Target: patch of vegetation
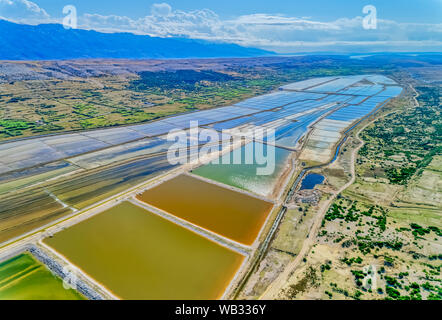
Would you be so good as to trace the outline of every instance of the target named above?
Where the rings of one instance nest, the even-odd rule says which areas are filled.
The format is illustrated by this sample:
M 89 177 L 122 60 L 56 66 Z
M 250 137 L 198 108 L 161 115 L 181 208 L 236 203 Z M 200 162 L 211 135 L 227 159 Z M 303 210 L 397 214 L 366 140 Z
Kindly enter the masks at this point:
M 9 103 L 14 103 L 21 102 L 32 99 L 27 97 L 23 97 L 15 96 L 17 97 L 13 97 L 6 102 Z
M 313 286 L 317 285 L 318 275 L 317 277 L 316 272 L 313 267 L 309 267 L 309 268 L 305 273 L 304 277 L 301 279 L 295 284 L 290 285 L 286 293 L 287 297 L 291 299 L 294 299 L 300 293 L 304 292 L 309 286 Z
M 170 90 L 174 89 L 187 90 L 194 90 L 197 84 L 204 85 L 204 83 L 216 83 L 234 80 L 235 78 L 225 73 L 216 72 L 208 70 L 197 71 L 193 70 L 178 70 L 171 72 L 166 71 L 160 72 L 140 72 L 140 80 L 135 80 L 131 82 L 130 87 L 131 90 L 138 91 L 148 90 L 152 88 L 158 88 L 161 90 Z
M 398 184 L 402 185 L 406 184 L 409 179 L 414 175 L 417 169 L 416 167 L 410 167 L 406 168 L 389 168 L 386 170 L 386 174 L 391 184 Z
M 73 107 L 73 113 L 84 117 L 88 117 L 91 118 L 97 116 L 99 113 L 96 108 L 94 106 L 83 103 L 82 104 L 78 104 Z
M 372 249 L 379 248 L 386 248 L 394 250 L 400 250 L 404 244 L 400 241 L 396 240 L 384 241 L 379 241 L 363 240 L 361 241 L 357 241 L 358 248 L 363 254 L 367 254 L 371 252 Z
M 353 275 L 355 279 L 355 282 L 358 287 L 362 286 L 362 280 L 368 275 L 362 271 L 358 270 L 351 270 L 351 272 Z
M 400 292 L 396 289 L 392 287 L 388 286 L 386 286 L 385 289 L 386 292 L 389 297 L 393 299 L 397 299 L 401 296 Z
M 419 93 L 420 94 L 418 98 L 420 102 L 421 102 L 426 105 L 431 105 L 440 106 L 441 104 L 442 88 L 439 86 L 418 86 L 420 87 L 416 87 L 416 89 Z
M 355 258 L 354 257 L 350 259 L 346 258 L 346 257 L 341 260 L 341 261 L 345 263 L 349 266 L 351 266 L 353 263 L 360 264 L 364 261 L 363 260 L 362 258 L 358 256 L 359 257 Z
M 400 185 L 406 185 L 414 175 L 420 175 L 425 167 L 432 161 L 435 155 L 442 154 L 442 120 L 440 116 L 440 100 L 441 88 L 435 87 L 418 87 L 419 95 L 418 100 L 420 105 L 412 108 L 408 108 L 391 114 L 377 121 L 360 135 L 366 143 L 359 152 L 358 164 L 365 164 L 371 168 L 370 172 L 376 172 L 380 175 L 385 175 L 391 184 Z
M 47 123 L 49 124 L 44 124 L 40 126 L 33 128 L 32 131 L 36 133 L 40 133 L 40 134 L 53 132 L 57 131 L 61 131 L 65 129 L 63 126 L 52 123 Z
M 321 265 L 320 269 L 322 273 L 326 271 L 326 270 L 330 270 L 331 268 L 331 261 L 329 261 L 326 263 Z
M 25 121 L 21 120 L 9 119 L 3 119 L 5 120 L 0 120 L 0 133 L 13 137 L 20 136 L 23 134 L 23 131 L 27 130 L 33 127 L 34 125 L 35 124 Z

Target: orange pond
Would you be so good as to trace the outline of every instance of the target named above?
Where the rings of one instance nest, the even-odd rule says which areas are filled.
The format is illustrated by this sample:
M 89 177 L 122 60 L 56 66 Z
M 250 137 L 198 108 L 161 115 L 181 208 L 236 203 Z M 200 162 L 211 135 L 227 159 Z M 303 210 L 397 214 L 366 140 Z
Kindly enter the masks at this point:
M 273 206 L 271 202 L 266 201 L 210 183 L 201 180 L 187 175 L 181 175 L 144 192 L 136 198 L 146 203 L 218 234 L 247 245 L 251 245 L 256 238 Z

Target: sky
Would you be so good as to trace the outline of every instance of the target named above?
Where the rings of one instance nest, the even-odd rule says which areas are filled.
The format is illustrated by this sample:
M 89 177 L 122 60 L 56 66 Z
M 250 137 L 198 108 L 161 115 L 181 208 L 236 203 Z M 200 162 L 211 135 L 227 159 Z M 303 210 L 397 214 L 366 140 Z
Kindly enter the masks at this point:
M 129 32 L 164 37 L 179 37 L 236 43 L 245 46 L 261 48 L 285 54 L 325 51 L 356 52 L 396 51 L 415 52 L 429 51 L 442 52 L 442 0 L 302 0 L 169 0 L 163 1 L 135 0 L 110 0 L 102 1 L 80 0 L 0 0 L 0 17 L 11 21 L 28 24 L 51 23 L 62 23 L 64 17 L 63 8 L 67 5 L 72 5 L 76 8 L 78 28 L 95 30 L 105 32 Z M 370 5 L 368 12 L 362 10 L 366 5 Z

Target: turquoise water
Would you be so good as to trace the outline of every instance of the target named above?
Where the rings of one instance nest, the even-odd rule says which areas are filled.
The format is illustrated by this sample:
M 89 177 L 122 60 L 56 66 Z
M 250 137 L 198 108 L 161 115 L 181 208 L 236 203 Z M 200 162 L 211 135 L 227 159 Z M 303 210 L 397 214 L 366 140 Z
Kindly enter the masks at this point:
M 256 142 L 253 142 L 224 155 L 221 159 L 218 159 L 220 163 L 216 164 L 211 163 L 200 167 L 194 170 L 193 173 L 200 176 L 222 183 L 258 194 L 266 197 L 272 193 L 278 179 L 281 175 L 287 162 L 291 152 L 285 149 L 275 147 Z M 258 150 L 258 154 L 264 151 L 264 158 L 254 157 L 254 150 Z M 240 164 L 231 164 L 238 159 L 242 160 Z M 252 160 L 247 163 L 245 159 Z

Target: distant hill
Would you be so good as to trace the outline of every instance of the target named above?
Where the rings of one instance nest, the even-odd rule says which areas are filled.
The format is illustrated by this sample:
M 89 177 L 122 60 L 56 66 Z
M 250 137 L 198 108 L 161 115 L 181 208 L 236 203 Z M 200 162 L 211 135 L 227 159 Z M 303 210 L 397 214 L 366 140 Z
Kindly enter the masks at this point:
M 35 26 L 14 23 L 0 19 L 0 60 L 40 60 L 63 59 L 94 58 L 127 58 L 131 59 L 152 58 L 204 58 L 227 57 L 252 57 L 270 55 L 274 53 L 265 50 L 243 47 L 235 44 L 231 44 L 179 38 L 162 38 L 143 35 L 137 35 L 130 33 L 104 33 L 79 29 L 71 30 L 65 30 L 61 24 L 43 24 Z

